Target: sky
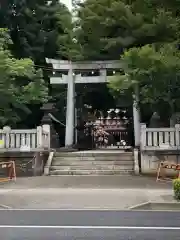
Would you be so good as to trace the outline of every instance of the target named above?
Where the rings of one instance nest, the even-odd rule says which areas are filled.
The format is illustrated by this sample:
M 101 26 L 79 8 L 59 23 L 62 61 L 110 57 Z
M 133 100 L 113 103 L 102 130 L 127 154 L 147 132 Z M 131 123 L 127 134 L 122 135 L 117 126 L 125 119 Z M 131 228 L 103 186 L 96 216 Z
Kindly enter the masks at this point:
M 72 8 L 72 0 L 59 0 L 63 3 L 66 4 L 69 9 L 71 10 Z

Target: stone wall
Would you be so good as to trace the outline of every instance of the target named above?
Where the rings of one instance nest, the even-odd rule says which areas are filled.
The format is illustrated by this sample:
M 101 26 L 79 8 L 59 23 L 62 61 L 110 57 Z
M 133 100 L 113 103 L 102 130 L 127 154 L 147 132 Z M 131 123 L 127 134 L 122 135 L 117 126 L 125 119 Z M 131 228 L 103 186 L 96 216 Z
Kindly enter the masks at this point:
M 0 153 L 0 162 L 2 162 L 15 161 L 16 171 L 17 177 L 26 177 L 42 175 L 43 173 L 44 166 L 47 160 L 48 154 L 44 153 L 43 154 L 37 153 L 31 153 L 25 152 L 23 153 Z M 6 177 L 4 176 L 8 174 L 5 171 L 5 169 L 0 168 L 0 177 Z
M 158 166 L 161 161 L 164 161 L 168 163 L 176 164 L 180 164 L 180 155 L 178 152 L 174 152 L 166 151 L 159 153 L 161 152 L 153 151 L 142 151 L 141 154 L 141 162 L 140 160 L 141 166 L 141 173 L 144 174 L 150 174 L 154 175 L 158 173 L 157 172 Z M 166 170 L 168 175 L 177 175 L 177 171 L 173 170 Z

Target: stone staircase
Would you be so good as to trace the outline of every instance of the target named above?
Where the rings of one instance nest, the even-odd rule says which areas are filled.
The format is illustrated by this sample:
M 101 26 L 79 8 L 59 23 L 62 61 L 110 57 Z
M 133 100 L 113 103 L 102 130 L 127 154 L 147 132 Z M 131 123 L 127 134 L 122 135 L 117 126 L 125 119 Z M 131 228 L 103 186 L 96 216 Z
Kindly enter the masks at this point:
M 134 172 L 134 167 L 133 154 L 132 152 L 128 152 L 117 150 L 106 150 L 100 151 L 97 150 L 93 151 L 70 152 L 55 152 L 49 171 L 50 175 L 112 175 L 133 174 Z

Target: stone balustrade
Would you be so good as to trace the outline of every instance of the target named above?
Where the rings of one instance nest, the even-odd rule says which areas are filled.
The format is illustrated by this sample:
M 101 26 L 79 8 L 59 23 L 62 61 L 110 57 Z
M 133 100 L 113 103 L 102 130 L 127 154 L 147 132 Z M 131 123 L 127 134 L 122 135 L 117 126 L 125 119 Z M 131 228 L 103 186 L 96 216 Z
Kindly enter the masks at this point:
M 176 151 L 180 149 L 180 125 L 175 125 L 175 127 L 167 128 L 147 128 L 145 124 L 142 124 L 141 127 L 141 151 L 154 151 L 159 150 L 157 151 L 172 150 L 176 150 Z
M 12 129 L 8 126 L 6 126 L 2 129 L 0 129 L 0 152 L 32 152 L 49 151 L 50 149 L 50 126 L 48 125 L 45 125 L 41 126 L 36 127 L 38 128 L 32 129 L 23 129 L 19 130 L 15 129 Z

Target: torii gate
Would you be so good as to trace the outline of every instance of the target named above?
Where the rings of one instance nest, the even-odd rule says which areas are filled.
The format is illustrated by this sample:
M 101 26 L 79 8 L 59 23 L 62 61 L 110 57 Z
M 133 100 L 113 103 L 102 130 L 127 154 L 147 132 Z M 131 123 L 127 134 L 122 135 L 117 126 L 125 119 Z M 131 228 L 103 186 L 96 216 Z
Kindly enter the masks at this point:
M 74 112 L 75 108 L 74 104 L 75 90 L 75 83 L 104 83 L 108 81 L 107 74 L 107 70 L 114 70 L 116 71 L 122 69 L 122 63 L 119 61 L 106 61 L 78 62 L 65 61 L 61 60 L 50 59 L 46 58 L 46 62 L 49 64 L 52 64 L 54 70 L 65 72 L 66 70 L 67 74 L 62 74 L 62 77 L 50 77 L 50 84 L 68 84 L 67 93 L 67 97 L 66 120 L 65 144 L 64 146 L 69 147 L 73 145 L 74 135 Z M 137 105 L 137 99 L 135 95 L 133 106 L 134 131 L 135 141 L 135 146 L 139 147 L 140 143 L 140 116 L 139 111 Z M 99 76 L 81 76 L 81 74 L 75 74 L 76 71 L 84 71 L 86 70 L 95 71 L 99 70 Z

